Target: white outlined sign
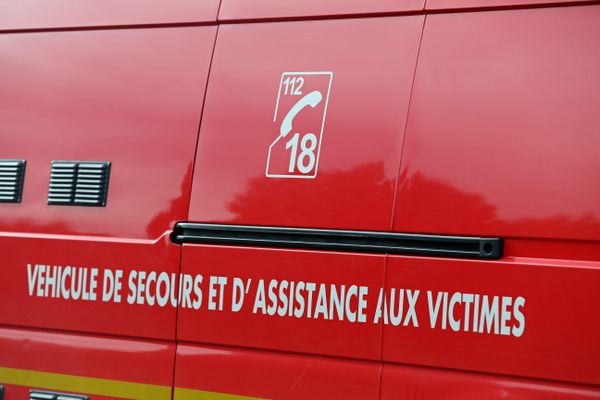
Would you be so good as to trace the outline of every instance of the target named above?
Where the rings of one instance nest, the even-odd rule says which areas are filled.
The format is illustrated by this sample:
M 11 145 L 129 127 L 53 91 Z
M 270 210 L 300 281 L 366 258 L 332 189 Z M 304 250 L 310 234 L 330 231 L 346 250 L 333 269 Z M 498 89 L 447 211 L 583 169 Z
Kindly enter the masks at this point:
M 317 176 L 320 153 L 333 75 L 330 71 L 311 72 L 285 72 L 281 75 L 274 116 L 274 140 L 269 147 L 266 168 L 266 178 L 297 178 L 312 179 Z

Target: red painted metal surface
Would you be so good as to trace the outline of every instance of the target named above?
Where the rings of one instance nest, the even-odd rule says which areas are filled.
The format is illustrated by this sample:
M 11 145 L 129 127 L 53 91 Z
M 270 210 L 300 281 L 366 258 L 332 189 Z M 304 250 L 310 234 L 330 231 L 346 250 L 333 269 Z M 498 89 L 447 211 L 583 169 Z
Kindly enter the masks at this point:
M 598 181 L 600 169 L 597 153 L 600 120 L 594 110 L 599 101 L 600 81 L 594 71 L 599 65 L 599 42 L 588 38 L 600 36 L 598 21 L 600 6 L 574 7 L 429 15 L 423 35 L 405 139 L 394 223 L 394 231 L 506 237 L 505 259 L 500 262 L 455 261 L 405 257 L 389 257 L 386 268 L 386 287 L 421 289 L 420 315 L 426 316 L 419 328 L 385 326 L 382 359 L 394 362 L 522 376 L 595 385 L 596 389 L 580 391 L 552 385 L 507 387 L 505 383 L 493 386 L 516 396 L 533 393 L 540 398 L 598 397 L 600 344 L 600 326 L 588 311 L 598 307 L 596 294 L 600 277 L 599 253 L 600 217 Z M 464 331 L 465 303 L 460 301 L 452 315 L 462 321 L 460 331 L 430 327 L 427 291 L 431 289 L 435 305 L 437 291 L 447 291 L 450 298 L 455 292 L 484 295 L 525 299 L 523 308 L 526 327 L 521 336 Z M 455 389 L 443 380 L 434 380 L 421 390 L 416 386 L 421 372 L 435 378 L 435 373 L 424 370 L 406 371 L 384 375 L 382 397 L 403 396 L 412 390 L 434 399 L 437 393 L 456 390 L 461 396 L 499 397 L 488 384 L 474 395 Z M 514 314 L 507 323 L 514 326 Z M 511 315 L 513 303 L 506 308 Z M 386 385 L 393 390 L 386 394 Z
M 564 400 L 568 399 L 579 400 L 598 399 L 600 395 L 597 389 L 537 380 L 523 380 L 509 377 L 473 374 L 460 372 L 401 366 L 384 365 L 382 376 L 380 399 L 385 400 L 399 399 L 412 400 L 426 400 L 449 399 L 472 400 L 487 399 L 491 400 L 502 399 L 513 399 L 522 400 L 529 399 L 552 400 Z
M 504 252 L 505 256 L 523 257 L 531 257 L 539 259 L 544 259 L 573 260 L 575 266 L 578 261 L 600 261 L 600 247 L 597 242 L 591 241 L 548 240 L 538 239 L 509 238 L 504 241 Z
M 170 385 L 175 347 L 172 343 L 156 341 L 148 341 L 57 332 L 7 328 L 0 328 L 0 345 L 2 349 L 3 366 L 14 368 L 109 379 L 161 385 Z
M 385 361 L 514 375 L 600 385 L 600 345 L 597 339 L 600 335 L 600 322 L 589 313 L 600 306 L 597 290 L 600 279 L 600 265 L 596 262 L 546 261 L 527 259 L 508 259 L 500 262 L 455 260 L 389 256 L 386 268 L 386 288 L 421 290 L 417 303 L 418 327 L 387 324 L 384 328 L 383 341 L 383 357 Z M 447 302 L 437 296 L 439 292 L 448 292 Z M 496 311 L 483 319 L 484 312 L 488 307 Z M 454 293 L 459 293 L 459 302 L 451 301 Z M 484 295 L 488 297 L 488 306 L 484 305 Z M 431 320 L 437 314 L 434 328 Z M 504 297 L 510 298 L 503 307 Z M 479 301 L 471 295 L 479 294 Z M 521 305 L 517 300 L 520 296 L 523 300 Z M 445 315 L 448 322 L 442 325 Z M 435 311 L 439 301 L 439 312 Z M 397 303 L 394 309 L 397 314 Z
M 402 12 L 423 10 L 426 0 L 372 0 L 367 2 L 360 0 L 330 0 L 325 2 L 317 0 L 295 0 L 291 1 L 265 0 L 257 0 L 250 2 L 243 0 L 222 0 L 218 17 L 220 21 L 277 18 L 312 17 L 318 17 L 363 14 Z
M 387 18 L 230 25 L 220 27 L 200 134 L 193 186 L 189 220 L 224 223 L 389 230 L 397 171 L 402 143 L 405 118 L 423 20 L 422 16 Z M 272 121 L 283 72 L 330 71 L 333 75 L 316 179 L 280 179 L 268 178 L 265 171 L 270 144 L 280 135 L 280 124 Z
M 105 0 L 101 1 L 89 0 L 55 0 L 51 4 L 38 0 L 17 0 L 15 1 L 3 1 L 0 5 L 0 30 L 20 30 L 87 27 L 151 24 L 189 23 L 196 22 L 215 22 L 219 5 L 219 0 L 172 0 L 168 2 L 141 0 Z
M 0 247 L 4 255 L 0 276 L 0 367 L 172 386 L 178 388 L 270 398 L 519 398 L 600 398 L 600 324 L 595 314 L 600 276 L 599 101 L 600 5 L 431 14 L 417 15 L 375 17 L 371 14 L 419 13 L 423 0 L 358 2 L 292 2 L 223 0 L 220 21 L 360 16 L 330 20 L 224 24 L 219 29 L 198 145 L 197 134 L 217 27 L 201 26 L 95 30 L 86 28 L 183 23 L 215 23 L 218 3 L 179 1 L 168 5 L 140 2 L 55 4 L 51 11 L 34 1 L 0 4 L 0 30 L 86 27 L 85 31 L 0 34 L 0 157 L 28 159 L 23 203 L 0 206 Z M 499 261 L 475 261 L 311 251 L 172 244 L 167 237 L 176 222 L 181 221 L 372 230 L 505 237 L 505 257 Z M 39 295 L 28 274 L 28 264 L 76 266 L 112 270 L 177 273 L 181 267 L 183 273 L 204 275 L 202 308 L 134 304 L 100 301 L 72 301 Z M 271 280 L 368 287 L 365 323 L 265 313 L 253 307 L 261 278 L 267 289 Z M 107 208 L 47 206 L 46 202 L 50 164 L 55 159 L 111 160 L 112 168 Z M 427 291 L 449 293 L 498 296 L 499 306 L 491 332 L 474 332 L 465 322 L 466 303 L 456 302 L 445 329 L 430 326 Z M 291 136 L 298 130 L 322 129 L 314 172 L 280 157 L 270 164 L 270 144 L 284 133 L 287 119 Z M 379 288 L 420 290 L 418 327 L 388 325 L 374 317 Z M 233 313 L 231 285 L 225 290 L 223 310 L 211 310 L 210 276 L 253 280 L 242 309 Z M 428 0 L 427 9 L 503 7 L 541 1 Z M 8 385 L 7 400 L 27 397 L 28 387 Z M 352 311 L 359 307 L 357 296 L 348 305 Z M 517 318 L 515 300 L 522 298 Z M 503 313 L 501 301 L 511 298 Z
M 173 374 L 173 362 L 175 354 L 175 343 L 135 340 L 66 333 L 7 328 L 0 328 L 0 341 L 1 367 L 30 371 L 49 372 L 53 373 L 166 386 L 171 386 Z M 8 384 L 5 388 L 5 400 L 15 400 L 29 398 L 29 387 Z M 115 398 L 95 395 L 94 399 L 104 399 Z M 35 386 L 31 385 L 41 390 L 46 388 Z
M 359 293 L 350 294 L 352 285 L 376 288 L 383 286 L 384 268 L 384 255 L 360 255 L 340 253 L 191 245 L 184 245 L 182 264 L 182 274 L 203 274 L 203 305 L 198 311 L 191 308 L 178 310 L 178 339 L 183 341 L 229 345 L 318 354 L 324 354 L 365 359 L 376 359 L 380 358 L 381 326 L 370 322 L 373 318 L 373 312 L 362 308 L 363 300 L 370 304 L 377 303 L 377 292 Z M 344 310 L 345 318 L 326 320 L 322 314 L 315 315 L 320 284 L 335 284 L 339 293 L 341 284 L 348 288 Z M 228 279 L 221 311 L 218 304 L 219 294 L 215 293 L 216 310 L 210 310 L 208 306 L 209 276 L 224 276 Z M 232 311 L 234 277 L 245 281 L 252 279 L 240 311 Z M 266 309 L 255 307 L 260 280 L 264 281 Z M 309 300 L 308 287 L 312 283 L 316 283 L 312 300 Z M 303 312 L 297 311 L 300 307 L 299 296 L 304 299 Z M 293 316 L 288 313 L 290 305 L 294 307 Z M 360 321 L 359 313 L 365 315 L 365 321 Z M 273 304 L 277 305 L 277 310 L 269 311 Z M 334 314 L 327 305 L 327 315 Z M 330 298 L 330 290 L 328 285 L 326 298 Z M 299 289 L 301 281 L 305 287 Z
M 123 293 L 127 293 L 129 271 L 136 270 L 178 273 L 180 247 L 172 244 L 164 233 L 187 215 L 192 167 L 203 94 L 216 27 L 17 34 L 0 35 L 0 43 L 7 57 L 0 67 L 3 89 L 0 95 L 0 108 L 2 157 L 27 159 L 27 166 L 22 203 L 3 205 L 0 210 L 0 229 L 6 232 L 1 239 L 5 254 L 1 276 L 7 286 L 0 295 L 1 321 L 5 324 L 171 339 L 175 336 L 175 308 L 128 304 L 124 295 L 121 303 L 103 302 L 99 292 L 95 301 L 54 298 L 46 292 L 37 298 L 37 286 L 27 288 L 36 264 L 94 268 L 99 268 L 98 286 L 102 285 L 103 269 L 124 270 Z M 49 206 L 47 200 L 50 165 L 54 159 L 109 160 L 112 164 L 107 206 L 102 208 Z M 134 237 L 145 240 L 129 240 L 122 237 Z
M 49 335 L 60 342 L 60 346 L 40 344 L 25 330 L 12 330 L 0 353 L 0 367 L 50 371 L 91 376 L 171 385 L 177 309 L 169 305 L 162 307 L 127 302 L 128 275 L 132 270 L 165 272 L 171 276 L 179 271 L 180 247 L 169 242 L 168 232 L 175 222 L 187 218 L 192 168 L 203 97 L 216 31 L 215 27 L 178 28 L 8 34 L 0 35 L 3 61 L 0 65 L 2 88 L 0 92 L 0 146 L 3 158 L 20 158 L 28 160 L 21 204 L 3 204 L 0 210 L 0 247 L 4 255 L 0 276 L 3 288 L 0 294 L 0 324 L 7 325 L 171 340 L 170 344 L 151 345 L 145 351 L 143 341 L 112 341 L 99 347 L 96 339 L 81 339 L 75 334 Z M 102 208 L 48 206 L 47 197 L 51 161 L 56 159 L 89 160 L 110 160 L 112 164 L 107 206 Z M 36 264 L 67 267 L 85 267 L 89 278 L 92 268 L 98 268 L 96 299 L 92 300 L 54 297 L 51 286 L 40 285 L 32 277 Z M 121 302 L 103 301 L 100 290 L 105 270 L 122 270 L 124 278 Z M 11 387 L 7 392 L 8 400 L 28 389 Z
M 595 1 L 595 0 L 524 0 L 426 0 L 425 10 L 432 10 L 459 9 L 469 8 L 480 9 L 484 8 L 497 7 L 524 6 L 561 5 L 566 5 L 569 3 L 583 3 L 587 2 L 591 3 Z
M 4 234 L 0 239 L 4 249 L 11 249 L 5 256 L 0 273 L 0 279 L 5 285 L 0 294 L 0 315 L 3 324 L 87 332 L 167 339 L 175 339 L 176 309 L 169 304 L 163 307 L 149 306 L 143 294 L 141 301 L 145 304 L 138 304 L 137 285 L 139 281 L 137 274 L 131 281 L 136 291 L 133 304 L 128 303 L 128 296 L 131 291 L 129 278 L 131 271 L 156 271 L 174 275 L 179 272 L 180 247 L 171 243 L 167 235 L 154 242 L 129 240 L 115 241 L 100 238 L 59 236 L 41 238 L 36 235 L 13 237 Z M 114 302 L 114 295 L 102 300 L 105 270 L 123 270 L 121 297 L 119 302 Z M 57 282 L 58 273 L 54 266 L 77 268 L 84 268 L 69 273 L 63 272 L 64 278 L 59 286 Z M 35 274 L 35 264 L 49 265 L 51 272 L 47 270 L 42 274 Z M 92 267 L 98 269 L 95 290 L 91 286 Z M 55 278 L 55 284 L 46 283 L 51 275 Z M 87 293 L 95 292 L 95 298 L 83 294 Z M 85 284 L 81 284 L 81 277 L 85 273 Z
M 223 347 L 195 346 L 184 344 L 177 347 L 177 369 L 175 380 L 176 387 L 273 399 L 330 399 L 334 398 L 355 399 L 377 399 L 379 391 L 379 372 L 380 368 L 379 364 L 332 358 L 310 357 L 288 353 L 263 352 Z
M 600 6 L 575 7 L 429 15 L 425 28 L 411 104 L 401 170 L 394 227 L 395 231 L 577 240 L 600 240 L 600 160 L 598 156 L 600 121 L 597 106 L 600 100 L 600 78 L 596 72 L 600 66 L 600 41 L 591 39 L 600 37 Z
M 0 208 L 0 230 L 13 232 L 92 235 L 108 237 L 129 237 L 155 239 L 187 216 L 192 168 L 204 91 L 216 31 L 215 27 L 176 28 L 9 34 L 0 35 L 3 60 L 0 64 L 0 146 L 3 158 L 20 158 L 28 160 L 22 202 L 18 204 L 3 204 Z M 108 160 L 112 162 L 109 192 L 106 208 L 48 206 L 47 199 L 51 160 Z

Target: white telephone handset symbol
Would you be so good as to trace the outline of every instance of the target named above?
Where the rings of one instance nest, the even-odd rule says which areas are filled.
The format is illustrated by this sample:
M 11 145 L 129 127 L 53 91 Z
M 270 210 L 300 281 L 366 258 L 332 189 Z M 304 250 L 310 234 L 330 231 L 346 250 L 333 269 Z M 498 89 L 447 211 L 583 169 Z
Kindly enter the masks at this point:
M 285 117 L 280 127 L 280 137 L 285 137 L 292 129 L 292 124 L 293 120 L 298 113 L 307 106 L 314 108 L 322 101 L 322 95 L 320 91 L 314 91 L 309 93 L 299 100 L 290 110 Z

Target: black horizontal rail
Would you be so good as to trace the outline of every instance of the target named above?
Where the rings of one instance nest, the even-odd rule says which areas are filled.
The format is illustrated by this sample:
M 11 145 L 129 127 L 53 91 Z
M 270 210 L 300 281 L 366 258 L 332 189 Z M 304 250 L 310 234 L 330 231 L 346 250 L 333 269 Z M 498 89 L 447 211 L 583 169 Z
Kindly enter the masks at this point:
M 180 244 L 191 243 L 264 247 L 329 250 L 351 252 L 402 254 L 459 258 L 497 259 L 503 256 L 503 242 L 501 238 L 492 238 L 395 233 L 387 232 L 273 227 L 237 225 L 209 224 L 183 222 L 177 224 L 171 237 L 173 242 Z

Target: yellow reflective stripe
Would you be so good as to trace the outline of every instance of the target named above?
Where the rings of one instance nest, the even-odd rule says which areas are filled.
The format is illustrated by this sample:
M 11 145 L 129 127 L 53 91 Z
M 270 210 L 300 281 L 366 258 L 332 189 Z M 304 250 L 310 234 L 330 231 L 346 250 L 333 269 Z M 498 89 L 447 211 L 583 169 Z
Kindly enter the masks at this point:
M 264 400 L 264 399 L 255 397 L 227 394 L 223 393 L 206 391 L 183 388 L 179 387 L 175 387 L 174 392 L 174 400 Z
M 171 387 L 167 386 L 103 379 L 36 371 L 10 368 L 4 368 L 0 367 L 0 383 L 6 384 L 10 384 L 35 388 L 78 393 L 137 400 L 170 400 L 171 396 Z

